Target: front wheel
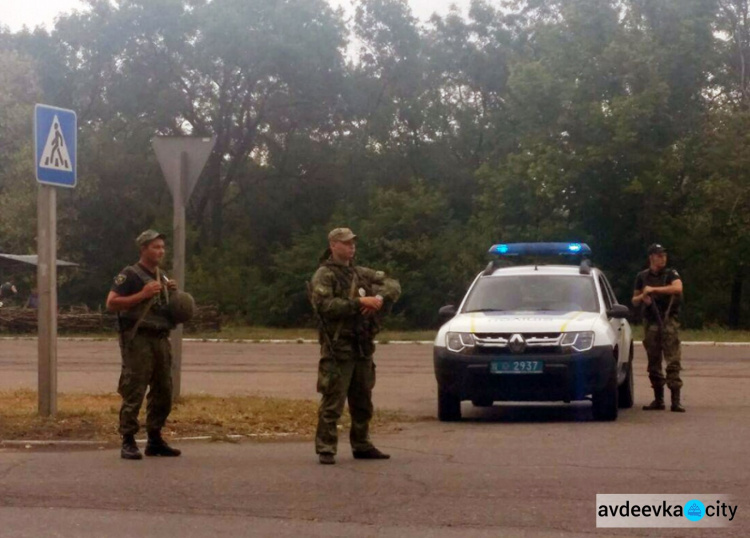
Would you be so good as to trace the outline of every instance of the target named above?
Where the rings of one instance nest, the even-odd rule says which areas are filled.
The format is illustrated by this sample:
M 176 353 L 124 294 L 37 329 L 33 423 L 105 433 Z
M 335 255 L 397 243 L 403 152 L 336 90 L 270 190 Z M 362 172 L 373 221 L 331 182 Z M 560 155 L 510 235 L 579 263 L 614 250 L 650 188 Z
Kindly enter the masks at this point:
M 438 420 L 445 422 L 453 422 L 461 420 L 461 415 L 460 398 L 442 389 L 438 388 Z
M 633 349 L 631 345 L 628 362 L 626 365 L 626 378 L 618 390 L 619 391 L 618 400 L 619 408 L 626 409 L 632 408 L 634 401 L 634 386 L 633 363 Z
M 601 390 L 592 394 L 592 410 L 593 418 L 598 421 L 613 421 L 617 419 L 618 413 L 618 397 L 617 374 L 616 366 L 614 364 L 605 387 Z

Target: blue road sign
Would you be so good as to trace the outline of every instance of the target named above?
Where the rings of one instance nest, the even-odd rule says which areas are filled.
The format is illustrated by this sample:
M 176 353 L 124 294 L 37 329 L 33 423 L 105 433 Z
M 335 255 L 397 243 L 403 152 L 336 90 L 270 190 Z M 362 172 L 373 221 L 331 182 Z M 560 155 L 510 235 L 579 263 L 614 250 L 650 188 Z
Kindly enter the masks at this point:
M 40 104 L 36 104 L 34 122 L 35 160 L 36 176 L 39 183 L 55 186 L 72 188 L 76 186 L 77 178 L 77 117 L 75 111 Z

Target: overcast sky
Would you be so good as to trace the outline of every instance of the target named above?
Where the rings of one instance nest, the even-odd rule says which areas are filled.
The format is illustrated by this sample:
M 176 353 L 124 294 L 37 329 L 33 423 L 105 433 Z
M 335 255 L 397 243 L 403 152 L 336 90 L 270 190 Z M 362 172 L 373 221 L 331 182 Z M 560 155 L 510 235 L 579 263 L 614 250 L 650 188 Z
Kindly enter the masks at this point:
M 0 0 L 0 24 L 8 27 L 13 31 L 20 30 L 23 25 L 33 28 L 39 25 L 45 25 L 49 30 L 53 26 L 55 17 L 63 13 L 68 13 L 75 9 L 81 9 L 84 4 L 78 0 Z M 465 12 L 471 0 L 408 0 L 414 14 L 425 21 L 434 12 L 441 14 L 447 13 L 450 5 L 455 4 Z M 335 6 L 339 5 L 348 6 L 352 5 L 352 0 L 328 0 Z

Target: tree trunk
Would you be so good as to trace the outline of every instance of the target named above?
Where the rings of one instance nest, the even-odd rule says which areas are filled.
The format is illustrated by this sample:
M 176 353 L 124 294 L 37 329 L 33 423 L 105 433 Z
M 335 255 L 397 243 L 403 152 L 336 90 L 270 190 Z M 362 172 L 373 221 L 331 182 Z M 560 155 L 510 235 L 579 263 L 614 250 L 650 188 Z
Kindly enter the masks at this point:
M 223 193 L 221 177 L 221 160 L 215 159 L 214 168 L 211 172 L 211 182 L 209 196 L 210 224 L 210 241 L 211 245 L 218 248 L 222 245 L 223 229 Z
M 728 321 L 730 329 L 737 329 L 740 327 L 741 317 L 742 291 L 744 272 L 744 268 L 742 265 L 737 268 L 731 288 L 731 294 L 729 310 L 729 317 Z

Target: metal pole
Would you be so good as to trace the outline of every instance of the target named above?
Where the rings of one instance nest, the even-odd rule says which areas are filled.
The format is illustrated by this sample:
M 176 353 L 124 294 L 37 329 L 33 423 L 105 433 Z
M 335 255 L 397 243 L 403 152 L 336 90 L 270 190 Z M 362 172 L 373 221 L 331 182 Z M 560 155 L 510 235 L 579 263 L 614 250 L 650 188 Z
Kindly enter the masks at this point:
M 188 171 L 188 153 L 183 151 L 180 155 L 180 177 L 173 196 L 173 247 L 174 251 L 173 262 L 173 275 L 181 290 L 185 288 L 185 258 L 186 246 L 185 213 Z M 179 324 L 177 328 L 171 334 L 172 360 L 173 401 L 179 398 L 181 393 L 181 373 L 182 351 L 183 325 Z
M 56 188 L 46 185 L 40 185 L 38 192 L 38 228 L 37 235 L 38 247 L 37 284 L 39 301 L 38 312 L 38 413 L 45 417 L 56 414 L 57 410 L 57 287 L 56 216 Z

